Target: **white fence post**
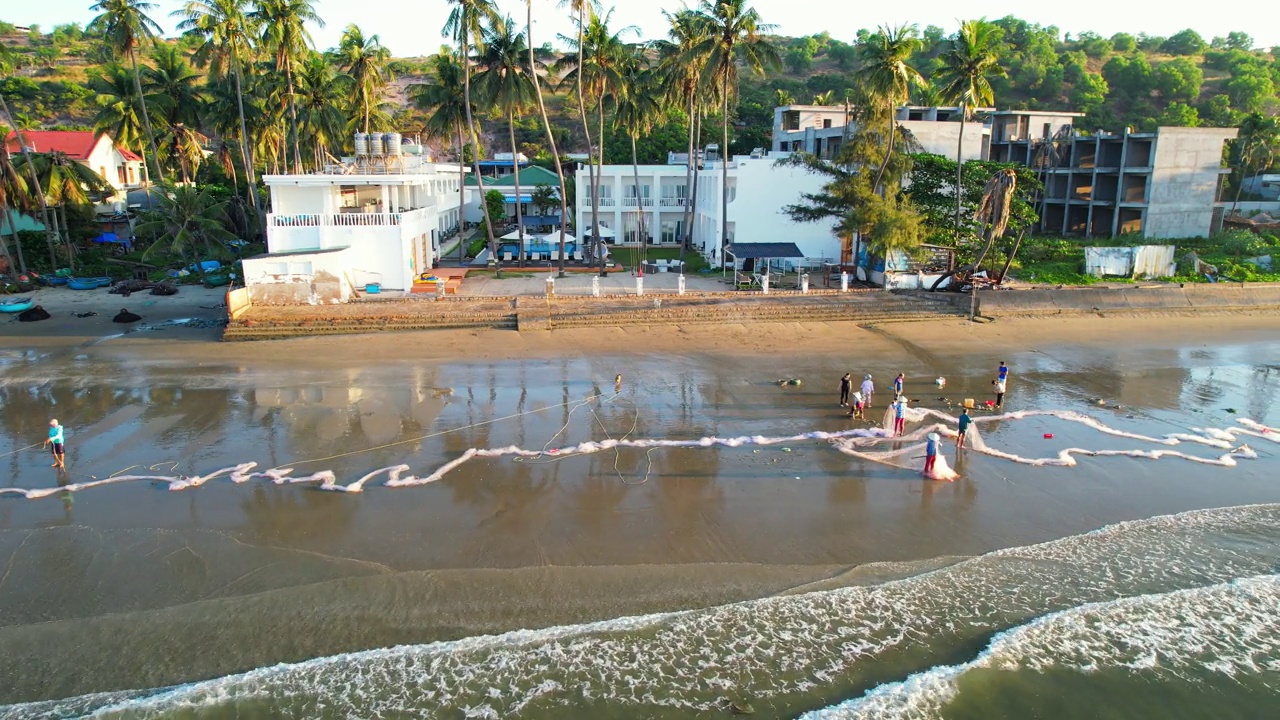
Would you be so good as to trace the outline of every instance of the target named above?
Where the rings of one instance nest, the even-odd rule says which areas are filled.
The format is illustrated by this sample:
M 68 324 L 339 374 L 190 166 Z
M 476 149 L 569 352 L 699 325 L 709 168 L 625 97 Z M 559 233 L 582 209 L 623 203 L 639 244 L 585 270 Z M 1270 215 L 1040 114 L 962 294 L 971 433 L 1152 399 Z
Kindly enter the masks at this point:
M 644 280 L 643 276 L 636 276 L 636 294 L 639 296 L 644 294 Z
M 768 294 L 769 290 L 769 286 L 770 276 L 766 272 L 761 279 L 762 294 Z
M 849 273 L 841 271 L 840 280 L 840 286 L 841 292 L 847 292 L 849 289 Z
M 810 277 L 808 273 L 801 274 L 800 288 L 802 293 L 807 294 L 809 290 Z
M 686 279 L 684 275 L 680 275 L 678 278 L 678 285 L 677 290 L 679 295 L 685 294 L 686 290 Z
M 555 276 L 550 276 L 546 278 L 546 296 L 554 296 L 555 292 Z
M 600 280 L 598 275 L 592 277 L 591 290 L 592 296 L 597 298 L 601 296 Z

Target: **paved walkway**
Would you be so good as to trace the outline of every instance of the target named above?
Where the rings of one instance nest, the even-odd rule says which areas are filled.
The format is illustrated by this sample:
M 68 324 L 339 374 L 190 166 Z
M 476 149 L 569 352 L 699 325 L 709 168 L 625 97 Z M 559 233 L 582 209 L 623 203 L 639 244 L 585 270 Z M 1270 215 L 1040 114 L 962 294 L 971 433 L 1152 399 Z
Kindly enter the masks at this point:
M 531 277 L 525 274 L 529 270 L 510 270 L 502 280 L 486 275 L 468 274 L 459 291 L 459 296 L 495 296 L 542 295 L 546 293 L 547 278 L 556 276 L 556 271 L 534 273 Z M 560 296 L 579 295 L 592 295 L 592 281 L 597 278 L 603 295 L 636 294 L 637 277 L 628 272 L 612 272 L 606 277 L 598 277 L 598 273 L 586 272 L 569 272 L 565 278 L 555 278 L 555 293 Z M 656 273 L 643 276 L 644 293 L 662 294 L 677 293 L 679 273 Z M 719 275 L 686 274 L 685 279 L 687 292 L 721 292 L 731 289 L 731 285 L 722 281 Z

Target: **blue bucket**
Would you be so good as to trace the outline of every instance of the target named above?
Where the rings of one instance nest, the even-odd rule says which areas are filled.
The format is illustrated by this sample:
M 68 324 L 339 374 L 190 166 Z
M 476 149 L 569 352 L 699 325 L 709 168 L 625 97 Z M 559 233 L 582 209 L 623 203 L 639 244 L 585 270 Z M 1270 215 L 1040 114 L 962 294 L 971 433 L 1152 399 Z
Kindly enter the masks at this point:
M 365 292 L 368 294 L 377 294 L 381 292 L 381 287 L 379 283 L 369 283 L 365 285 Z

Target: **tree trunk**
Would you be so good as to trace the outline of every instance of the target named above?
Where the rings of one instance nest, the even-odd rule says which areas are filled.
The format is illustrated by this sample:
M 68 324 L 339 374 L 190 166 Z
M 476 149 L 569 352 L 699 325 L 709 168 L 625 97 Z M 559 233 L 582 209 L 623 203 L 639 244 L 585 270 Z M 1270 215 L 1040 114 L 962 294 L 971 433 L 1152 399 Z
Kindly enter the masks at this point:
M 7 205 L 0 204 L 0 210 L 4 213 L 13 241 L 13 251 L 16 255 L 19 269 L 24 274 L 28 272 L 20 238 L 16 229 L 16 224 L 15 211 Z
M 957 154 L 956 159 L 957 165 L 955 189 L 956 199 L 955 228 L 956 243 L 959 243 L 961 231 L 962 197 L 962 159 L 963 137 L 968 111 L 967 107 L 962 103 L 960 107 L 961 116 L 959 137 L 957 145 Z
M 561 213 L 559 231 L 559 277 L 565 277 L 566 251 L 565 225 L 567 221 L 567 196 L 563 170 L 541 90 L 540 81 L 537 73 L 533 42 L 531 34 L 532 24 L 532 0 L 527 0 L 527 11 L 528 15 L 527 30 L 527 44 L 530 57 L 530 68 L 540 113 L 554 160 L 559 183 L 561 207 Z
M 1008 272 L 1016 256 L 1025 235 L 1025 231 L 1019 233 L 1014 245 L 1009 254 L 999 276 L 999 282 L 1003 285 L 1006 280 Z
M 598 213 L 599 191 L 602 181 L 603 155 L 603 140 L 604 117 L 603 111 L 604 87 L 601 83 L 597 99 L 598 125 L 596 166 L 594 179 L 593 206 L 593 219 L 594 227 L 593 234 L 598 244 L 603 244 L 604 240 L 600 232 L 600 223 Z M 605 266 L 605 256 L 601 253 L 599 258 L 600 268 L 603 273 Z
M 889 122 L 889 136 L 885 154 L 873 185 L 873 192 L 880 192 L 883 197 L 885 194 L 881 182 L 888 165 L 894 149 L 896 126 L 896 119 L 894 116 L 894 104 L 891 102 L 889 106 L 888 118 Z
M 75 267 L 75 258 L 76 254 L 69 229 L 69 224 L 67 221 L 65 211 L 65 203 L 57 208 L 60 215 L 60 223 L 66 247 L 67 260 L 69 268 L 74 271 Z
M 477 180 L 480 207 L 482 211 L 490 255 L 488 264 L 492 267 L 498 267 L 496 254 L 497 250 L 492 220 L 489 213 L 484 186 L 479 164 L 480 152 L 480 145 L 473 118 L 471 99 L 471 71 L 466 32 L 464 29 L 461 40 L 461 55 L 464 66 L 464 100 L 466 120 L 473 150 L 473 165 Z M 467 27 L 468 18 L 464 17 L 463 28 Z
M 7 204 L 0 202 L 0 213 L 3 217 L 3 221 L 8 227 L 16 248 L 20 248 L 20 245 L 16 229 L 15 220 Z M 13 255 L 11 253 L 8 244 L 4 240 L 3 236 L 0 234 L 0 248 L 3 252 L 3 255 L 8 264 L 7 272 L 11 273 L 17 272 L 26 273 L 25 263 L 20 266 L 15 264 Z
M 509 137 L 512 150 L 515 196 L 515 211 L 519 244 L 518 253 L 518 262 L 521 267 L 525 266 L 526 260 L 522 205 L 520 195 L 520 189 L 519 164 L 517 155 L 514 131 L 514 112 L 508 112 Z
M 727 79 L 724 87 L 722 89 L 722 116 L 723 126 L 721 157 L 722 200 L 721 217 L 722 232 L 720 253 L 723 257 L 725 247 L 729 244 L 727 211 L 729 199 L 728 166 L 729 151 L 728 136 L 729 117 L 728 112 L 728 101 L 729 91 Z
M 597 229 L 599 225 L 598 210 L 598 187 L 594 165 L 591 157 L 593 148 L 583 90 L 583 78 L 586 55 L 584 41 L 586 0 L 579 0 L 577 34 L 578 67 L 576 73 L 576 93 L 580 116 L 588 151 L 588 181 L 592 198 L 592 233 L 592 257 L 589 261 L 589 266 L 594 266 L 600 240 Z M 579 227 L 579 242 L 586 246 L 585 237 Z M 604 261 L 601 257 L 601 269 Z
M 49 246 L 52 266 L 52 271 L 56 271 L 57 267 L 56 257 L 53 250 L 55 239 L 54 231 L 50 218 L 46 199 L 37 174 L 35 170 L 32 154 L 21 136 L 21 132 L 10 111 L 4 96 L 0 93 L 0 107 L 9 123 L 13 127 L 16 140 L 25 161 L 35 194 L 41 210 L 41 215 L 46 232 L 46 241 Z
M 700 168 L 696 155 L 700 150 L 702 138 L 701 133 L 702 109 L 695 109 L 694 123 L 694 138 L 695 156 L 693 160 L 693 171 L 692 175 L 693 181 L 689 199 L 690 215 L 689 237 L 690 249 L 694 249 L 696 238 L 694 227 L 697 221 L 696 206 L 698 191 Z
M 695 163 L 694 108 L 695 94 L 690 91 L 687 106 L 688 130 L 688 147 L 685 197 L 684 195 L 685 208 L 684 212 L 685 224 L 681 234 L 681 260 L 683 260 L 684 253 L 686 248 L 692 249 L 692 234 L 691 230 L 693 213 L 693 208 L 690 200 L 693 182 Z
M 291 62 L 285 62 L 285 69 L 286 79 L 289 98 L 290 124 L 290 134 L 294 157 L 294 173 L 301 173 L 300 141 L 298 131 L 296 108 Z M 287 146 L 285 151 L 287 157 Z
M 246 187 L 250 204 L 254 212 L 254 219 L 255 231 L 260 232 L 262 219 L 258 203 L 253 164 L 248 145 L 248 136 L 243 104 L 242 75 L 237 52 L 232 57 L 237 93 L 237 100 L 240 130 L 240 146 L 246 180 Z
M 464 211 L 465 199 L 465 169 L 466 165 L 464 156 L 465 150 L 465 143 L 463 138 L 461 124 L 457 124 L 456 129 L 458 146 L 459 180 L 459 201 L 457 234 L 459 239 L 458 252 L 460 264 L 465 266 L 466 240 Z
M 155 166 L 157 179 L 162 183 L 164 182 L 164 175 L 156 148 L 153 131 L 151 126 L 140 79 L 140 74 L 136 59 L 136 52 L 131 48 L 129 54 L 140 108 L 142 113 L 148 144 L 151 150 L 152 158 Z
M 50 256 L 51 262 L 55 272 L 59 265 L 56 247 L 60 237 L 60 231 L 58 225 L 56 208 L 46 215 L 51 223 L 49 227 L 51 231 L 48 235 Z
M 638 163 L 636 147 L 636 138 L 634 134 L 629 133 L 633 171 L 633 175 L 637 193 L 638 225 L 639 240 L 641 245 L 637 270 L 638 275 L 643 277 L 643 266 L 647 253 L 647 240 L 645 230 L 645 209 L 643 205 L 643 198 L 640 193 L 640 179 L 638 171 Z

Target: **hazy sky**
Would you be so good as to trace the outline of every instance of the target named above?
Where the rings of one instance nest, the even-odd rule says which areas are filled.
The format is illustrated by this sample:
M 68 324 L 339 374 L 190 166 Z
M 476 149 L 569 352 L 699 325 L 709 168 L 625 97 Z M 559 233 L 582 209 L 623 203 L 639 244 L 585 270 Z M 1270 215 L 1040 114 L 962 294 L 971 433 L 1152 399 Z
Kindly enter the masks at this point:
M 1057 27 L 1073 34 L 1089 30 L 1108 36 L 1120 31 L 1165 36 L 1191 26 L 1207 40 L 1234 30 L 1248 31 L 1262 48 L 1280 44 L 1280 23 L 1259 23 L 1239 12 L 1241 5 L 1226 7 L 1210 3 L 1151 4 L 1132 1 L 1077 0 L 1069 3 L 1040 3 L 1021 7 L 1015 14 L 1028 21 Z M 998 15 L 989 3 L 960 3 L 931 0 L 864 4 L 840 0 L 754 0 L 753 4 L 766 22 L 776 25 L 777 33 L 796 36 L 827 32 L 837 39 L 851 41 L 858 29 L 907 22 L 939 25 L 949 32 L 957 25 L 957 18 Z M 447 0 L 320 0 L 314 4 L 327 27 L 311 29 L 320 50 L 335 45 L 344 25 L 355 21 L 366 33 L 377 33 L 396 56 L 430 55 L 441 43 L 440 30 L 449 11 Z M 56 23 L 87 22 L 93 17 L 88 0 L 34 0 L 22 3 L 5 3 L 0 19 L 20 25 L 37 23 L 46 31 Z M 616 0 L 612 26 L 638 25 L 644 38 L 656 38 L 666 32 L 662 11 L 681 8 L 680 0 Z M 534 42 L 538 44 L 570 31 L 570 24 L 555 0 L 533 0 L 535 17 Z M 150 0 L 158 6 L 150 15 L 170 32 L 176 21 L 168 15 L 183 4 L 177 0 Z M 526 7 L 524 0 L 496 0 L 501 12 L 515 16 L 523 29 Z

